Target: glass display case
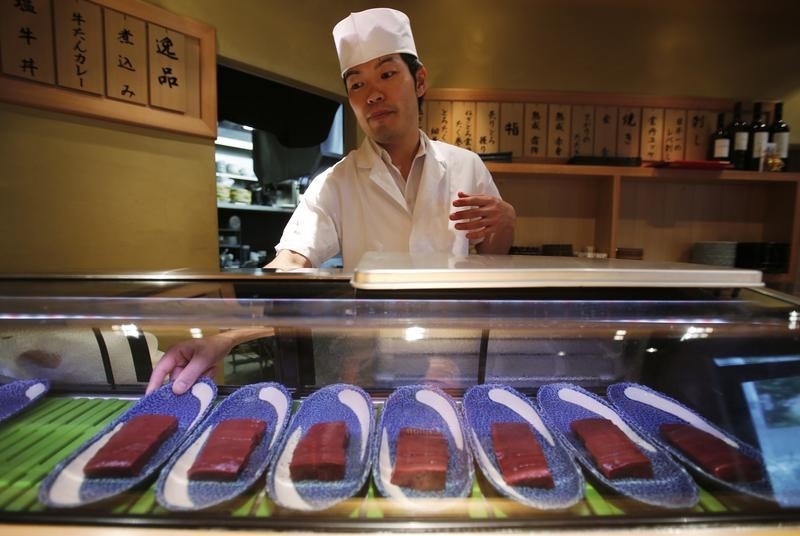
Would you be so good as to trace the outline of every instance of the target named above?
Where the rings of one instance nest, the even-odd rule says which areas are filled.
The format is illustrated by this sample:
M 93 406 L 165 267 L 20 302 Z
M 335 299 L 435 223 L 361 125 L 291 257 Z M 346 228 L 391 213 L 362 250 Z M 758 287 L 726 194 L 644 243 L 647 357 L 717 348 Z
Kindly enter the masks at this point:
M 745 525 L 775 532 L 800 525 L 800 448 L 792 439 L 800 430 L 800 338 L 797 299 L 753 285 L 653 286 L 646 284 L 584 286 L 575 284 L 495 288 L 359 289 L 348 275 L 323 270 L 298 273 L 198 275 L 172 274 L 0 278 L 0 373 L 7 388 L 14 380 L 43 379 L 50 388 L 0 424 L 0 520 L 8 530 L 28 525 L 60 525 L 328 531 L 407 531 L 593 529 L 666 528 L 688 532 Z M 395 409 L 392 400 L 409 389 L 453 403 L 453 418 L 442 430 L 450 449 L 445 478 L 460 470 L 467 479 L 463 490 L 451 495 L 449 479 L 440 491 L 416 491 L 397 501 L 384 469 L 365 468 L 367 477 L 351 495 L 324 509 L 293 508 L 274 496 L 269 483 L 281 452 L 292 444 L 276 429 L 271 461 L 240 494 L 210 508 L 168 509 L 157 491 L 160 467 L 139 484 L 104 500 L 61 507 L 45 504 L 42 488 L 62 461 L 84 448 L 107 426 L 138 404 L 156 361 L 171 347 L 207 344 L 217 333 L 250 333 L 224 357 L 212 374 L 218 390 L 209 408 L 222 404 L 243 386 L 277 385 L 292 397 L 287 423 L 319 392 L 344 386 L 366 394 L 372 407 L 363 440 L 366 463 L 398 468 L 396 445 L 386 446 L 391 415 L 414 427 L 413 405 Z M 506 420 L 525 423 L 541 444 L 556 490 L 564 484 L 561 469 L 570 470 L 578 489 L 566 502 L 536 502 L 550 491 L 508 485 L 512 474 L 499 465 L 500 442 L 491 427 Z M 614 476 L 601 470 L 600 457 L 576 431 L 573 421 L 591 418 L 612 422 L 652 463 L 652 476 Z M 757 466 L 755 475 L 746 472 L 741 458 L 709 462 L 667 440 L 662 424 L 689 424 L 727 443 Z M 662 462 L 683 481 L 682 487 L 665 484 Z M 639 491 L 654 482 L 661 499 L 652 501 Z M 733 477 L 717 471 L 726 463 L 735 467 Z M 431 428 L 428 417 L 418 417 L 418 428 Z

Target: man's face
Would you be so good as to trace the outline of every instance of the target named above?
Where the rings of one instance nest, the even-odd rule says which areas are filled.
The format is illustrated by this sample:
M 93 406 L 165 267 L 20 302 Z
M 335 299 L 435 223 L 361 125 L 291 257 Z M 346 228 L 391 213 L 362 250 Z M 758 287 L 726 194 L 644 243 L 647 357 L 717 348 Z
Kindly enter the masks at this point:
M 398 53 L 374 59 L 349 69 L 345 74 L 345 83 L 350 104 L 361 127 L 368 136 L 380 144 L 387 145 L 399 142 L 418 130 L 418 110 L 417 97 L 425 92 L 425 68 L 421 67 L 417 73 L 416 80 L 411 76 L 409 69 Z

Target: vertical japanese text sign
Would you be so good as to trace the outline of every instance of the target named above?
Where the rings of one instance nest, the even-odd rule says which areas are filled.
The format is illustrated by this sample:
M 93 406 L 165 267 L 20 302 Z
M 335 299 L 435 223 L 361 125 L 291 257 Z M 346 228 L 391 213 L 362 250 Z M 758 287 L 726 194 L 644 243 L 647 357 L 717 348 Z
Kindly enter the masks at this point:
M 500 112 L 501 126 L 499 142 L 499 148 L 501 152 L 511 152 L 513 157 L 519 157 L 523 156 L 524 127 L 524 104 L 520 102 L 502 102 L 500 105 Z
M 450 117 L 452 113 L 452 103 L 443 101 L 433 101 L 428 103 L 426 115 L 428 119 L 427 127 L 428 136 L 432 139 L 451 143 L 451 122 Z
M 145 105 L 148 101 L 146 25 L 144 21 L 110 9 L 104 9 L 105 19 L 106 77 L 107 97 Z
M 525 155 L 534 158 L 542 158 L 546 157 L 547 138 L 548 130 L 548 117 L 547 104 L 539 103 L 525 103 Z
M 475 146 L 475 119 L 476 107 L 474 102 L 455 101 L 452 106 L 452 111 L 454 127 L 453 144 L 460 147 L 470 150 L 474 150 Z
M 499 135 L 498 131 L 499 125 L 499 104 L 496 102 L 476 102 L 476 140 L 477 138 L 476 152 L 481 153 L 494 153 L 498 151 L 499 143 Z
M 0 60 L 4 74 L 48 84 L 55 84 L 55 72 L 53 50 L 53 34 L 51 28 L 51 7 L 50 0 L 3 0 L 0 4 Z
M 553 158 L 567 158 L 571 155 L 570 140 L 571 118 L 571 109 L 570 105 L 552 104 L 548 108 L 549 112 L 548 143 L 547 156 Z
M 148 51 L 150 70 L 150 105 L 177 111 L 186 111 L 187 102 L 186 63 L 185 36 L 152 23 L 148 23 Z
M 55 39 L 57 82 L 59 86 L 99 95 L 104 93 L 103 35 L 101 7 L 85 0 L 56 0 L 53 5 L 53 24 Z

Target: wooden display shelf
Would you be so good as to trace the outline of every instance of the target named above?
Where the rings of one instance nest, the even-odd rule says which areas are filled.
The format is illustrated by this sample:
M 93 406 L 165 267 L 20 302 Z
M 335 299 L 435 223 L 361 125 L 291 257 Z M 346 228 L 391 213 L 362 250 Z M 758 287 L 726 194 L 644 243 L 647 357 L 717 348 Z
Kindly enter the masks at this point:
M 489 172 L 516 175 L 556 175 L 610 177 L 616 176 L 623 177 L 642 177 L 646 178 L 700 181 L 732 180 L 762 182 L 788 182 L 795 183 L 800 182 L 800 173 L 766 172 L 731 170 L 712 170 L 663 168 L 640 166 L 609 166 L 589 165 L 543 164 L 531 162 L 486 162 Z
M 487 162 L 488 166 L 504 198 L 512 200 L 518 217 L 515 245 L 524 246 L 551 243 L 570 243 L 578 250 L 590 245 L 614 258 L 617 247 L 636 247 L 644 249 L 644 260 L 688 262 L 692 244 L 700 241 L 785 242 L 791 244 L 788 273 L 763 275 L 767 283 L 790 284 L 794 282 L 800 245 L 800 173 L 779 173 L 727 170 L 708 170 L 635 167 L 587 166 L 522 162 Z

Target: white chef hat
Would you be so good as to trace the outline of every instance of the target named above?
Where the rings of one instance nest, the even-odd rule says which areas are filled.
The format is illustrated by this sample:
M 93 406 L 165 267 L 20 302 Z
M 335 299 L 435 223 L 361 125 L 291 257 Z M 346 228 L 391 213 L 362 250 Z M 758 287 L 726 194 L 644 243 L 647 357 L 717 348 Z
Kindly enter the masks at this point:
M 388 8 L 375 8 L 351 14 L 333 27 L 333 35 L 339 59 L 342 77 L 351 67 L 379 57 L 395 53 L 409 53 L 417 57 L 417 53 L 408 17 L 400 11 Z

